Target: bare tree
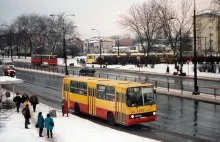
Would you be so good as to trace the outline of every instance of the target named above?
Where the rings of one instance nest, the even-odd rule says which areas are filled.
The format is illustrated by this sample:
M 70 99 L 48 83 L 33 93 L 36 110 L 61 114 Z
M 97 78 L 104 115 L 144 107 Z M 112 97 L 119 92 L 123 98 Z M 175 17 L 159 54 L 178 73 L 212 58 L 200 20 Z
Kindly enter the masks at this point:
M 190 35 L 192 27 L 192 11 L 191 13 L 192 7 L 191 8 L 192 3 L 187 0 L 182 0 L 180 5 L 175 8 L 175 1 L 173 0 L 158 0 L 157 5 L 158 3 L 158 15 L 160 19 L 160 23 L 163 28 L 163 31 L 165 35 L 168 39 L 170 43 L 171 48 L 175 55 L 177 55 L 177 51 L 178 51 L 177 45 L 179 41 L 180 37 L 180 31 L 182 31 L 182 35 Z
M 158 23 L 157 9 L 156 4 L 154 0 L 150 0 L 150 1 L 142 3 L 143 4 L 134 4 L 129 8 L 127 13 L 119 16 L 119 25 L 123 28 L 129 30 L 138 36 L 140 40 L 141 45 L 143 49 L 144 54 L 148 56 L 151 50 L 152 46 L 156 41 L 158 38 L 160 34 L 161 28 L 159 24 Z M 147 43 L 146 44 L 146 45 L 143 44 Z

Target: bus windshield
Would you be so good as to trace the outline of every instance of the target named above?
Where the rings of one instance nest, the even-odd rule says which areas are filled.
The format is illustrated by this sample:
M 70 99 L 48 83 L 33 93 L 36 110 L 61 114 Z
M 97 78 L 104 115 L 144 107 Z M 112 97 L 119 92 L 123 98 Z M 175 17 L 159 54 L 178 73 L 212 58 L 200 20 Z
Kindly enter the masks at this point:
M 132 87 L 134 88 L 129 88 L 127 89 L 126 102 L 127 106 L 131 107 L 136 106 L 140 106 L 151 105 L 155 103 L 154 98 L 153 88 L 152 87 L 148 88 L 150 87 Z

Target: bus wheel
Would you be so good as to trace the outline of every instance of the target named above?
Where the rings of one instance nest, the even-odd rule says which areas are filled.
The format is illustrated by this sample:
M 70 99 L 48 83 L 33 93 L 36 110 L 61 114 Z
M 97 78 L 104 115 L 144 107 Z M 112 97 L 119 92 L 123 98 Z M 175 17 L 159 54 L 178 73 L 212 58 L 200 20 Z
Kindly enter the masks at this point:
M 80 113 L 80 108 L 78 104 L 76 103 L 74 106 L 74 111 L 76 115 L 79 115 Z
M 107 118 L 108 121 L 110 125 L 114 125 L 115 123 L 115 121 L 114 116 L 112 112 L 109 112 Z

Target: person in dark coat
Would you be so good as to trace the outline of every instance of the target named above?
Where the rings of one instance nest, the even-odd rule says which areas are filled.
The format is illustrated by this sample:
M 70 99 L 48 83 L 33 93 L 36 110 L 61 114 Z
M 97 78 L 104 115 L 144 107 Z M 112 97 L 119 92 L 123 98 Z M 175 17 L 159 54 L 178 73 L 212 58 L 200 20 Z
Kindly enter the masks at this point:
M 21 97 L 20 97 L 19 93 L 16 93 L 16 95 L 13 100 L 15 103 L 17 110 L 17 112 L 19 112 L 19 108 L 22 101 Z
M 43 137 L 42 134 L 44 126 L 44 119 L 42 115 L 42 112 L 39 112 L 38 116 L 37 123 L 39 127 L 39 137 Z
M 168 73 L 169 75 L 169 66 L 167 64 L 166 75 Z
M 29 101 L 29 97 L 25 92 L 22 96 L 22 103 L 23 103 L 28 99 Z
M 25 128 L 28 129 L 30 129 L 28 127 L 30 116 L 30 112 L 29 105 L 27 104 L 23 111 L 26 111 L 24 112 L 25 124 Z
M 35 113 L 36 109 L 36 105 L 39 104 L 38 98 L 35 93 L 32 93 L 32 97 L 31 95 L 29 102 L 30 100 L 30 102 L 33 107 L 33 110 Z
M 53 133 L 52 132 L 54 125 L 52 126 L 50 123 L 51 122 L 54 124 L 54 122 L 52 118 L 51 119 L 50 114 L 47 114 L 47 118 L 45 120 L 45 126 L 47 130 L 47 135 L 49 139 L 49 136 L 51 136 L 52 139 L 53 137 Z M 50 135 L 49 134 L 50 131 Z

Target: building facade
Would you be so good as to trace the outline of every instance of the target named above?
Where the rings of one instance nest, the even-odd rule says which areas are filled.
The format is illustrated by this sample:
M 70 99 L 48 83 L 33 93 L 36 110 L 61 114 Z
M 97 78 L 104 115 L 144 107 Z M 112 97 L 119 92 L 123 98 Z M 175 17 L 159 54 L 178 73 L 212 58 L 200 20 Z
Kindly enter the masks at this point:
M 197 51 L 204 54 L 216 53 L 220 52 L 220 27 L 219 29 L 220 21 L 220 15 L 216 13 L 212 13 L 212 12 L 210 13 L 206 13 L 198 15 L 196 15 L 196 37 L 197 41 L 196 43 Z
M 93 38 L 84 40 L 84 44 L 82 45 L 84 45 L 83 50 L 84 48 L 84 54 L 88 54 L 88 53 L 92 54 L 96 54 L 100 53 L 100 44 L 101 46 L 101 52 L 104 53 L 109 53 L 110 49 L 111 51 L 112 49 L 115 45 L 115 40 L 114 40 L 110 38 L 107 38 L 103 37 L 105 38 L 101 38 L 101 44 L 99 38 Z

